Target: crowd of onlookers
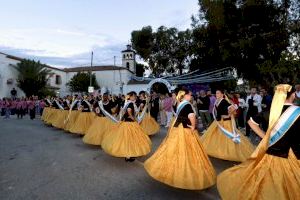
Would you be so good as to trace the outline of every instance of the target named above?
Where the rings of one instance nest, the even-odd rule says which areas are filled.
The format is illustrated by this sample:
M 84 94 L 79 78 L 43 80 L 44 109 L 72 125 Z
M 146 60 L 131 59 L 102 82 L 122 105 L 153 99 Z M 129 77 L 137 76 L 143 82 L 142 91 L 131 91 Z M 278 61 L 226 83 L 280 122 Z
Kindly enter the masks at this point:
M 245 130 L 246 135 L 249 136 L 250 132 L 250 128 L 246 122 L 252 117 L 261 117 L 261 127 L 266 131 L 268 127 L 268 122 L 271 104 L 272 102 L 273 94 L 266 89 L 264 88 L 258 88 L 252 87 L 249 91 L 245 92 L 230 92 L 226 94 L 229 101 L 236 106 L 237 110 L 235 115 L 236 121 L 238 127 Z M 214 119 L 213 114 L 213 109 L 216 101 L 216 97 L 214 96 L 210 90 L 206 91 L 202 90 L 195 93 L 193 97 L 191 102 L 197 115 L 201 122 L 203 129 L 207 129 Z M 158 104 L 160 123 L 162 125 L 169 126 L 172 115 L 172 105 L 176 102 L 174 94 L 160 94 Z M 295 105 L 300 105 L 300 85 L 295 85 L 296 92 L 296 96 Z M 157 119 L 156 115 L 153 116 Z
M 250 128 L 246 122 L 253 116 L 261 118 L 261 125 L 264 130 L 266 130 L 268 126 L 268 121 L 270 109 L 272 101 L 272 93 L 263 88 L 252 88 L 247 92 L 243 93 L 235 92 L 231 92 L 227 93 L 227 97 L 230 102 L 235 105 L 237 109 L 235 114 L 236 122 L 238 127 L 245 130 L 246 135 L 249 136 L 250 132 Z M 46 99 L 41 99 L 36 96 L 18 98 L 16 92 L 12 91 L 11 98 L 6 98 L 0 99 L 0 109 L 1 115 L 6 119 L 10 118 L 10 115 L 17 115 L 17 118 L 23 118 L 24 115 L 29 114 L 30 118 L 34 119 L 36 114 L 42 114 L 43 110 L 46 105 Z M 153 118 L 163 126 L 169 127 L 171 122 L 172 117 L 176 109 L 176 92 L 172 93 L 160 94 L 153 91 L 150 95 L 149 105 L 151 108 L 150 113 Z M 214 119 L 213 111 L 216 100 L 215 94 L 214 96 L 211 91 L 200 90 L 202 91 L 195 92 L 191 102 L 202 125 L 202 129 L 207 129 Z M 109 95 L 109 100 L 112 101 L 117 110 L 119 106 L 119 110 L 124 103 L 125 99 L 125 95 Z M 295 104 L 300 106 L 300 85 L 295 85 L 296 93 L 296 99 Z M 101 95 L 94 96 L 89 94 L 88 99 L 95 102 L 101 99 Z M 67 99 L 73 99 L 69 96 L 65 98 L 55 98 L 62 103 Z M 137 98 L 137 105 L 139 101 L 139 97 Z
M 36 96 L 32 96 L 28 98 L 23 97 L 21 98 L 6 98 L 0 99 L 0 110 L 1 116 L 4 116 L 4 119 L 9 119 L 11 115 L 17 115 L 17 119 L 22 119 L 27 113 L 30 117 L 30 119 L 34 119 L 36 114 L 40 114 L 41 115 L 45 106 L 45 101 L 42 99 L 40 99 Z

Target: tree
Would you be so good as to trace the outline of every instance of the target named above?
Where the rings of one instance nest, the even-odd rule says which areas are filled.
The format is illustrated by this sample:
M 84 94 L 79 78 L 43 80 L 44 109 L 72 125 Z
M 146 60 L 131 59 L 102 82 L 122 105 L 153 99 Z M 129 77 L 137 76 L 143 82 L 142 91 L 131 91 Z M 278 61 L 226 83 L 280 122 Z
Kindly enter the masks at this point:
M 300 65 L 299 58 L 297 61 L 296 57 L 298 56 L 292 54 L 288 52 L 287 52 L 283 54 L 280 60 L 275 64 L 271 62 L 273 61 L 268 60 L 266 61 L 262 64 L 258 66 L 260 73 L 264 78 L 265 79 L 259 83 L 268 88 L 276 85 L 282 83 L 288 83 L 292 84 L 299 83 L 300 79 Z
M 192 71 L 197 70 L 206 71 L 230 67 L 236 69 L 239 78 L 243 78 L 246 82 L 254 82 L 258 84 L 274 83 L 279 80 L 285 81 L 278 76 L 284 76 L 286 70 L 283 68 L 299 71 L 300 47 L 300 0 L 241 0 L 221 1 L 199 0 L 199 11 L 196 15 L 192 16 L 192 30 L 179 31 L 175 28 L 162 26 L 155 31 L 152 30 L 151 26 L 143 27 L 141 30 L 133 31 L 131 40 L 134 48 L 144 61 L 149 63 L 149 67 L 153 74 L 157 76 L 163 73 L 169 73 L 180 74 L 187 70 Z M 289 80 L 296 80 L 290 76 Z
M 79 72 L 73 76 L 67 84 L 71 92 L 88 92 L 88 88 L 90 85 L 90 72 Z M 99 89 L 99 86 L 97 82 L 95 74 L 92 74 L 92 85 L 95 89 Z
M 239 76 L 249 80 L 263 81 L 264 77 L 260 73 L 259 66 L 263 64 L 267 61 L 275 65 L 280 61 L 283 52 L 288 48 L 290 37 L 288 27 L 289 4 L 285 1 L 276 1 L 270 0 L 256 1 L 252 0 L 248 1 L 244 0 L 236 1 L 219 1 L 199 0 L 200 10 L 198 16 L 193 18 L 193 25 L 194 29 L 193 36 L 194 43 L 193 50 L 194 58 L 191 63 L 194 65 L 192 67 L 194 70 L 196 65 L 205 66 L 208 68 L 215 68 L 232 67 L 236 68 Z
M 14 67 L 17 71 L 18 73 L 17 84 L 19 88 L 23 90 L 27 97 L 28 96 L 37 95 L 41 95 L 43 90 L 44 91 L 45 91 L 46 85 L 49 78 L 50 73 L 51 75 L 51 70 L 47 69 L 45 65 L 40 63 L 39 61 L 35 62 L 34 60 L 30 60 L 24 59 L 16 65 Z
M 140 63 L 136 63 L 136 75 L 139 77 L 143 77 L 145 70 L 146 69 L 147 69 L 149 68 L 145 65 Z
M 183 31 L 178 31 L 175 27 L 168 28 L 164 26 L 159 27 L 156 32 L 153 32 L 151 26 L 146 26 L 148 27 L 144 27 L 140 30 L 133 31 L 131 40 L 133 45 L 133 47 L 145 62 L 148 62 L 149 68 L 155 76 L 165 73 L 177 73 L 182 74 L 183 69 L 186 68 L 189 54 L 189 48 L 191 41 L 191 33 L 189 30 Z

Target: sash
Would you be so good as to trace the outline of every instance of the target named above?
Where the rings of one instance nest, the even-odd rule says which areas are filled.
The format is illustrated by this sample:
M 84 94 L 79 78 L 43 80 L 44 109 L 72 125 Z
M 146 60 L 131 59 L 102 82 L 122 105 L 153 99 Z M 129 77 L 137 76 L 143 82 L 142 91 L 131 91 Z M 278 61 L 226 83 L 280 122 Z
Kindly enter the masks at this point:
M 281 116 L 272 130 L 271 130 L 269 142 L 269 147 L 275 144 L 284 136 L 294 123 L 300 116 L 300 107 L 298 106 L 290 106 L 290 107 L 286 109 L 286 110 Z
M 149 100 L 147 100 L 145 105 L 144 106 L 143 110 L 141 114 L 137 116 L 137 119 L 138 123 L 141 123 L 145 116 L 148 106 Z
M 182 109 L 187 105 L 191 105 L 192 109 L 195 115 L 196 112 L 194 108 L 190 102 L 186 100 L 182 100 L 184 101 L 180 102 L 177 108 L 177 110 L 175 114 L 174 113 L 175 117 L 175 118 L 171 126 L 172 129 L 174 125 L 175 124 Z
M 194 112 L 195 113 L 194 109 L 190 102 L 189 102 L 185 100 L 183 100 L 180 104 L 179 102 L 179 106 L 178 104 L 177 110 L 175 114 L 176 117 L 175 121 L 176 121 L 179 115 L 179 114 L 184 107 L 189 104 L 191 105 Z
M 220 101 L 215 103 L 212 114 L 213 114 L 213 117 L 216 122 L 218 127 L 224 135 L 231 139 L 234 142 L 238 144 L 241 142 L 240 136 L 236 131 L 236 126 L 233 118 L 231 118 L 232 128 L 233 131 L 231 132 L 224 128 L 216 119 L 216 105 L 219 105 L 222 100 Z
M 137 111 L 137 107 L 136 107 L 135 103 L 129 100 L 127 101 L 126 101 L 124 105 L 121 109 L 119 116 L 119 121 L 121 121 L 130 103 L 133 103 L 134 104 L 135 114 L 139 114 L 135 111 Z
M 51 101 L 48 99 L 46 99 L 49 104 L 49 107 L 53 106 L 52 105 Z
M 67 105 L 70 109 L 70 101 L 67 99 L 66 98 Z
M 58 105 L 59 109 L 64 110 L 63 106 L 56 100 L 55 101 L 57 105 Z
M 64 121 L 64 124 L 66 124 L 69 120 L 72 110 L 74 106 L 75 105 L 76 105 L 79 100 L 74 100 L 71 105 L 69 109 L 69 112 L 67 117 Z
M 92 105 L 86 100 L 82 100 L 85 102 L 86 102 L 90 110 L 91 113 L 93 109 L 92 110 Z
M 103 100 L 99 101 L 98 102 L 99 107 L 103 114 L 114 122 L 117 123 L 120 121 L 117 119 L 104 109 L 103 102 L 101 101 Z

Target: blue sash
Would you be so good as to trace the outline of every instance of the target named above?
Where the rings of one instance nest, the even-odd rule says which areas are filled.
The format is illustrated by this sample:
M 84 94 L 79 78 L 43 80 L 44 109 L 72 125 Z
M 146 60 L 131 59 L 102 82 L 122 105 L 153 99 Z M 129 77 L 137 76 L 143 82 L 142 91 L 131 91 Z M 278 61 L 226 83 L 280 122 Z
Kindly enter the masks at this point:
M 191 106 L 190 102 L 189 102 L 185 100 L 183 101 L 178 105 L 176 113 L 176 120 L 178 116 L 181 111 L 186 105 L 190 104 Z
M 236 129 L 235 125 L 232 120 L 234 119 L 231 119 L 232 126 L 232 130 L 234 131 L 231 132 L 224 128 L 216 119 L 216 114 L 215 116 L 216 108 L 216 103 L 213 110 L 213 115 L 214 119 L 216 122 L 218 127 L 223 134 L 229 138 L 234 142 L 238 144 L 241 142 L 240 136 L 237 132 L 236 134 Z M 222 100 L 219 102 L 220 103 Z
M 300 107 L 298 106 L 290 106 L 281 116 L 272 130 L 270 134 L 269 147 L 275 144 L 284 136 L 294 123 L 300 116 Z

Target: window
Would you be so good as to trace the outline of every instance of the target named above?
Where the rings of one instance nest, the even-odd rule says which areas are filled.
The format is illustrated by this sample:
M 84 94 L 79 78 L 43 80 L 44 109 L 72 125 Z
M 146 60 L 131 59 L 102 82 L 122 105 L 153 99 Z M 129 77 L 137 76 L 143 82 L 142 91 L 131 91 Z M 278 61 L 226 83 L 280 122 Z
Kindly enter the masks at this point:
M 60 85 L 62 81 L 61 78 L 61 76 L 60 75 L 56 75 L 55 83 L 58 85 Z
M 130 66 L 129 62 L 126 62 L 126 66 L 128 70 Z
M 125 53 L 123 56 L 123 59 L 125 59 Z

